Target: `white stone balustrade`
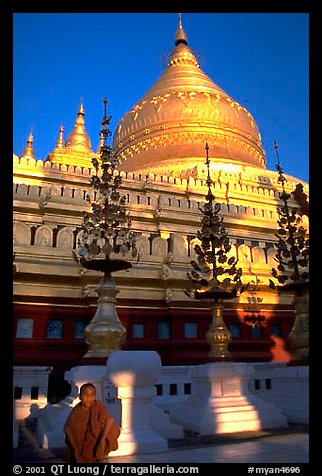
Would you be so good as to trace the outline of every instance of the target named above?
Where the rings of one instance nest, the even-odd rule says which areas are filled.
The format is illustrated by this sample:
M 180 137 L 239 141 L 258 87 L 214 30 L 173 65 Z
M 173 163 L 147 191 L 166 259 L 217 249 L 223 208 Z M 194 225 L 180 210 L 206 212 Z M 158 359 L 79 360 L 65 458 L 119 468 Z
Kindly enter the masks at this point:
M 251 383 L 251 387 L 253 392 L 265 400 L 273 403 L 280 408 L 287 419 L 289 423 L 309 424 L 309 366 L 289 366 L 285 363 L 279 363 L 274 365 L 269 363 L 254 363 L 255 372 L 255 378 Z
M 287 423 L 309 423 L 309 368 L 305 366 L 289 366 L 285 363 L 270 362 L 249 364 L 224 362 L 192 366 L 169 366 L 161 367 L 158 354 L 150 351 L 117 351 L 109 361 L 108 365 L 76 367 L 65 373 L 65 379 L 73 386 L 72 394 L 59 404 L 47 404 L 47 391 L 48 375 L 51 369 L 47 367 L 14 367 L 14 387 L 22 388 L 22 398 L 14 401 L 13 442 L 14 448 L 18 443 L 18 425 L 16 420 L 21 420 L 31 415 L 38 417 L 37 434 L 39 443 L 44 447 L 63 444 L 63 421 L 70 410 L 78 401 L 76 397 L 81 385 L 88 381 L 94 383 L 97 389 L 97 398 L 104 402 L 122 428 L 119 453 L 113 454 L 130 454 L 134 452 L 165 451 L 167 447 L 166 438 L 183 438 L 183 429 L 195 431 L 201 434 L 210 434 L 237 431 L 244 431 L 287 426 Z M 34 400 L 30 397 L 31 388 L 38 386 L 41 391 L 40 399 Z M 144 442 L 147 437 L 154 436 L 149 440 L 150 448 Z
M 30 412 L 30 406 L 33 404 L 37 404 L 40 408 L 47 404 L 47 399 L 48 377 L 53 367 L 31 366 L 15 366 L 13 369 L 13 388 L 15 396 L 14 405 L 14 419 L 20 420 L 29 416 Z M 35 395 L 31 394 L 34 390 Z
M 287 420 L 278 407 L 273 404 L 263 400 L 250 392 L 248 384 L 254 373 L 254 368 L 250 365 L 243 363 L 217 362 L 196 366 L 192 371 L 194 393 L 183 402 L 166 405 L 173 421 L 181 425 L 186 429 L 205 435 L 257 430 L 278 427 L 287 427 Z
M 55 404 L 48 404 L 41 408 L 36 405 L 32 406 L 30 412 L 32 416 L 37 418 L 37 426 L 36 430 L 37 434 L 37 439 L 41 447 L 46 449 L 51 448 L 61 448 L 65 447 L 65 436 L 63 430 L 65 422 L 73 406 L 73 398 L 68 397 Z

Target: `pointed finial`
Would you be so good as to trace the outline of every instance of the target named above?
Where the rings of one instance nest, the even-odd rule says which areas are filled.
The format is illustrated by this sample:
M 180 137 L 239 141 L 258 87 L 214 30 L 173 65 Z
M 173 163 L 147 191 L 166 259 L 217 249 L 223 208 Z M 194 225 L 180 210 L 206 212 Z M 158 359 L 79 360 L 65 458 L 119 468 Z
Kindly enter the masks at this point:
M 104 110 L 104 117 L 106 117 L 107 107 L 108 101 L 106 97 L 103 98 Z
M 278 151 L 278 144 L 275 140 L 274 142 L 274 148 L 276 153 L 278 166 L 282 165 L 280 163 L 280 161 Z
M 104 112 L 103 116 L 101 125 L 102 123 L 100 134 L 100 149 L 102 149 L 102 147 L 108 147 L 107 140 L 108 137 L 112 135 L 112 133 L 109 128 L 109 124 L 112 116 L 111 115 L 107 115 L 107 107 L 108 101 L 106 97 L 103 98 Z
M 83 103 L 81 101 L 78 111 L 74 127 L 70 134 L 68 136 L 66 140 L 65 147 L 71 147 L 79 149 L 83 149 L 84 152 L 91 151 L 91 143 L 88 135 L 85 130 L 85 118 L 84 120 L 85 115 Z
M 277 159 L 277 161 L 276 168 L 279 174 L 279 176 L 278 181 L 282 183 L 283 188 L 284 190 L 284 183 L 286 180 L 286 179 L 283 174 L 284 172 L 282 167 L 281 164 L 278 151 L 278 145 L 276 141 L 274 141 L 274 148 L 276 153 Z
M 206 182 L 208 189 L 208 195 L 207 195 L 210 200 L 212 200 L 214 197 L 211 190 L 211 185 L 213 185 L 213 182 L 210 176 L 210 168 L 209 151 L 209 147 L 207 141 L 205 145 L 206 155 L 206 163 L 205 161 L 207 168 L 207 177 Z
M 26 146 L 23 153 L 22 157 L 29 157 L 34 158 L 34 154 L 33 143 L 33 133 L 32 130 L 28 136 Z
M 80 106 L 79 107 L 76 120 L 76 124 L 79 125 L 84 126 L 84 118 L 85 114 L 83 102 L 83 99 L 81 98 Z
M 83 98 L 81 98 L 80 107 L 79 105 L 78 115 L 80 114 L 84 115 L 84 109 L 83 102 Z
M 182 20 L 181 13 L 179 13 L 178 16 L 179 22 L 175 37 L 175 46 L 182 44 L 188 45 L 188 42 L 187 37 L 183 29 L 182 24 Z
M 63 137 L 64 129 L 63 125 L 61 125 L 59 131 L 59 136 L 56 145 L 56 149 L 60 149 L 64 148 L 64 141 Z
M 208 182 L 212 183 L 212 181 L 210 177 L 210 168 L 209 151 L 209 147 L 207 142 L 205 143 L 206 157 L 206 163 L 205 161 L 207 168 L 207 185 L 208 183 Z
M 101 153 L 103 149 L 102 148 L 107 146 L 107 136 L 110 135 L 108 127 L 107 116 L 107 107 L 108 101 L 106 97 L 104 97 L 102 103 L 103 101 L 104 108 L 104 112 L 102 120 L 102 125 L 99 137 L 99 144 L 98 148 L 97 153 Z

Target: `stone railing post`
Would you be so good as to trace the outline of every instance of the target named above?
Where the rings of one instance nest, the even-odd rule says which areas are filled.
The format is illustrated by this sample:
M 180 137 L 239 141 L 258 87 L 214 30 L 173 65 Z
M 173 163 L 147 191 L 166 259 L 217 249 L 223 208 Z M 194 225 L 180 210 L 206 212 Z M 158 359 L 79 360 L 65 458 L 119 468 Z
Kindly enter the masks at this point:
M 161 363 L 159 355 L 154 351 L 114 351 L 110 355 L 107 361 L 106 368 L 108 379 L 114 384 L 117 389 L 117 394 L 121 401 L 122 412 L 121 423 L 121 433 L 118 440 L 119 448 L 111 454 L 114 456 L 134 454 L 135 453 L 152 453 L 165 451 L 168 449 L 167 440 L 155 431 L 151 426 L 149 414 L 149 407 L 153 397 L 156 395 L 156 390 L 155 385 L 159 378 L 161 371 Z

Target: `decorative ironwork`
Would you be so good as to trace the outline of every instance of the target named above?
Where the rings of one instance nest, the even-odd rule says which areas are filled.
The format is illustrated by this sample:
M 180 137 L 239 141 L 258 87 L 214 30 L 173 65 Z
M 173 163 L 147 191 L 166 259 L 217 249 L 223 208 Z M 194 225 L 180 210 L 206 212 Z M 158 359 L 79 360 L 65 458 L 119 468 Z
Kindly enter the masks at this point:
M 300 214 L 305 215 L 309 216 L 309 204 L 307 199 L 307 195 L 304 193 L 303 189 L 303 185 L 300 183 L 298 183 L 295 188 L 293 192 L 293 196 L 297 203 L 299 204 L 300 208 Z
M 277 157 L 277 163 L 276 167 L 279 174 L 279 180 L 282 185 L 282 191 L 279 195 L 283 205 L 278 208 L 279 218 L 278 222 L 279 228 L 276 235 L 278 239 L 276 246 L 277 251 L 275 260 L 279 263 L 277 269 L 272 267 L 271 274 L 282 286 L 278 287 L 280 291 L 294 291 L 294 300 L 295 318 L 293 326 L 288 338 L 289 345 L 291 353 L 291 363 L 296 364 L 308 363 L 309 357 L 309 274 L 307 269 L 309 262 L 309 242 L 306 229 L 303 227 L 301 218 L 298 213 L 296 208 L 289 207 L 289 201 L 292 196 L 285 191 L 285 184 L 286 180 L 283 169 L 280 162 L 277 143 L 275 141 L 274 146 Z M 307 204 L 306 200 L 301 187 L 296 187 L 295 192 Z M 276 288 L 275 283 L 270 279 L 270 288 Z M 306 210 L 308 214 L 308 205 Z
M 97 291 L 99 296 L 98 307 L 94 317 L 85 330 L 85 339 L 90 348 L 84 358 L 106 358 L 113 351 L 119 349 L 125 340 L 126 330 L 119 319 L 115 307 L 117 290 L 112 276 L 112 272 L 128 269 L 133 265 L 124 259 L 115 259 L 111 257 L 113 253 L 122 257 L 130 256 L 135 258 L 136 254 L 135 237 L 132 231 L 130 215 L 126 207 L 126 197 L 120 193 L 121 176 L 117 169 L 118 161 L 112 153 L 112 149 L 108 144 L 107 140 L 111 133 L 109 126 L 111 116 L 106 113 L 107 99 L 103 98 L 104 112 L 100 136 L 100 162 L 95 158 L 91 159 L 96 172 L 90 179 L 90 184 L 94 191 L 93 200 L 87 194 L 87 199 L 91 206 L 92 212 L 84 212 L 82 228 L 83 232 L 78 243 L 79 262 L 87 269 L 103 272 L 104 274 Z
M 282 185 L 282 191 L 279 195 L 283 205 L 278 207 L 279 218 L 277 222 L 279 226 L 277 234 L 278 241 L 275 245 L 277 251 L 275 260 L 278 262 L 277 268 L 272 268 L 271 273 L 274 278 L 281 284 L 285 284 L 289 282 L 307 281 L 309 277 L 307 270 L 309 262 L 309 241 L 306 230 L 303 226 L 301 217 L 297 214 L 297 208 L 288 206 L 291 198 L 291 194 L 287 193 L 285 189 L 285 184 L 286 180 L 283 169 L 280 162 L 277 143 L 275 141 L 274 146 L 277 157 L 277 161 L 276 168 L 279 174 L 278 180 Z M 270 286 L 275 288 L 275 283 L 270 279 Z
M 237 268 L 237 258 L 233 256 L 229 257 L 227 256 L 232 247 L 224 224 L 223 217 L 219 216 L 221 205 L 216 201 L 212 190 L 213 182 L 210 176 L 210 162 L 208 153 L 209 149 L 207 142 L 205 147 L 206 153 L 207 176 L 206 183 L 208 190 L 206 197 L 206 201 L 200 209 L 203 215 L 200 228 L 197 232 L 197 237 L 201 243 L 194 246 L 194 250 L 197 256 L 197 260 L 191 260 L 192 271 L 187 271 L 188 285 L 185 291 L 190 297 L 196 292 L 200 292 L 209 291 L 210 288 L 217 287 L 222 290 L 232 292 L 234 296 L 246 289 L 241 280 L 242 272 L 242 268 Z
M 228 350 L 228 345 L 232 338 L 231 333 L 226 327 L 223 318 L 223 311 L 222 300 L 235 298 L 238 294 L 246 289 L 241 280 L 242 269 L 237 267 L 237 258 L 227 256 L 231 248 L 229 237 L 224 225 L 223 218 L 219 216 L 221 205 L 215 201 L 215 197 L 212 191 L 213 182 L 210 176 L 209 148 L 207 142 L 205 146 L 206 154 L 207 175 L 206 184 L 208 189 L 205 204 L 200 208 L 203 215 L 200 228 L 196 234 L 200 242 L 193 247 L 198 259 L 191 261 L 192 270 L 187 272 L 188 284 L 185 293 L 189 296 L 198 299 L 209 300 L 213 302 L 212 309 L 213 319 L 210 327 L 206 335 L 206 339 L 211 348 L 209 356 L 216 360 L 231 360 L 231 356 Z
M 104 97 L 104 115 L 102 121 L 100 155 L 100 162 L 95 158 L 91 159 L 96 172 L 90 179 L 90 184 L 95 192 L 93 201 L 87 193 L 87 199 L 90 204 L 92 209 L 91 213 L 85 212 L 82 226 L 83 234 L 80 239 L 78 252 L 82 260 L 90 258 L 95 258 L 101 254 L 105 255 L 105 259 L 109 259 L 112 252 L 124 256 L 131 252 L 134 258 L 136 252 L 134 235 L 131 229 L 131 221 L 129 213 L 126 207 L 126 196 L 121 194 L 119 190 L 122 182 L 121 175 L 117 170 L 118 162 L 107 142 L 108 137 L 112 135 L 109 126 L 111 116 L 106 114 L 107 99 Z
M 261 307 L 263 300 L 263 298 L 257 295 L 258 285 L 262 282 L 252 270 L 251 266 L 249 266 L 249 273 L 255 277 L 249 281 L 248 286 L 248 298 L 247 296 L 248 303 L 247 308 L 246 306 L 244 310 L 245 316 L 244 314 L 243 320 L 247 325 L 256 326 L 261 326 L 265 324 L 265 317 L 261 313 Z

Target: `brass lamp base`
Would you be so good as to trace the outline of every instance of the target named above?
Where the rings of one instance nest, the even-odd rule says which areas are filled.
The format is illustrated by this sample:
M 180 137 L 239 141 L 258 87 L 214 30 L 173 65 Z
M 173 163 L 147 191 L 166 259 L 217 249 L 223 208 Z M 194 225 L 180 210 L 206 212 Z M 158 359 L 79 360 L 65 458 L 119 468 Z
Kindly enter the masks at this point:
M 99 296 L 97 310 L 92 320 L 85 329 L 85 342 L 89 345 L 89 349 L 83 358 L 85 359 L 106 358 L 114 351 L 120 349 L 126 338 L 126 330 L 119 319 L 115 308 L 116 301 L 115 297 L 118 292 L 111 274 L 112 272 L 120 270 L 128 269 L 132 266 L 131 263 L 124 260 L 102 259 L 95 259 L 83 262 L 83 266 L 88 269 L 104 272 L 104 276 L 101 280 L 97 291 Z
M 232 359 L 231 354 L 228 350 L 228 346 L 232 339 L 231 332 L 227 328 L 224 322 L 223 317 L 223 308 L 222 303 L 216 302 L 212 308 L 213 315 L 213 319 L 209 329 L 206 334 L 206 340 L 209 345 L 211 349 L 208 355 L 214 360 L 219 361 L 231 361 Z
M 224 299 L 231 299 L 236 296 L 232 293 L 214 286 L 213 288 L 199 292 L 195 292 L 195 299 L 210 299 L 214 303 L 212 306 L 212 322 L 206 334 L 206 340 L 212 350 L 208 354 L 214 361 L 232 361 L 232 356 L 228 349 L 228 346 L 232 339 L 232 335 L 225 325 L 223 317 L 223 306 L 221 302 Z

